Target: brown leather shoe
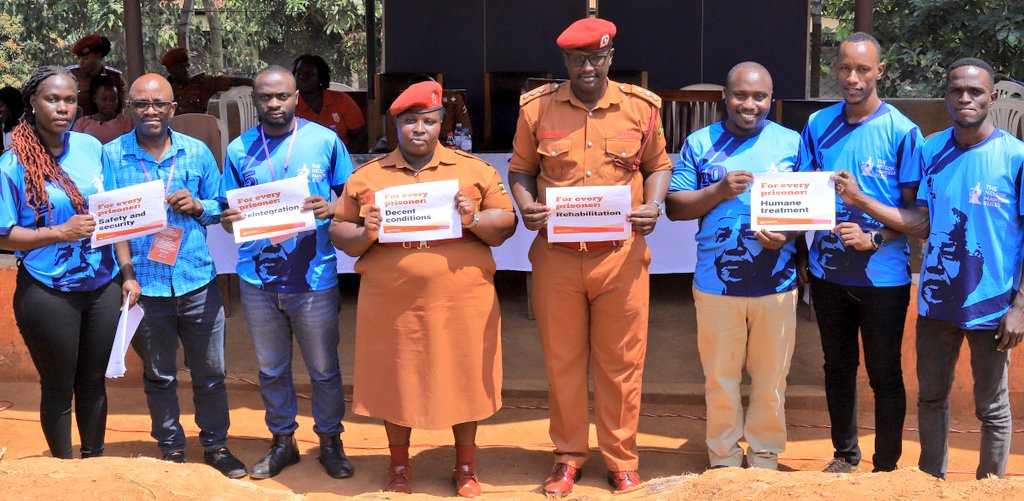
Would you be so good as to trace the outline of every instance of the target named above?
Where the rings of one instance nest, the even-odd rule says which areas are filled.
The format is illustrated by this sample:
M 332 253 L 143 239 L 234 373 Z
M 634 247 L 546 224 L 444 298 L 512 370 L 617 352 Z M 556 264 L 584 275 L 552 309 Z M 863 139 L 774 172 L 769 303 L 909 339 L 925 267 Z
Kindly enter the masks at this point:
M 609 483 L 613 488 L 616 493 L 633 489 L 640 485 L 641 481 L 637 471 L 621 471 L 617 472 L 609 471 L 607 479 Z
M 455 487 L 457 496 L 465 498 L 473 498 L 478 497 L 481 493 L 481 487 L 478 481 L 474 466 L 469 464 L 457 464 L 453 474 L 453 480 Z
M 409 486 L 411 474 L 411 468 L 406 465 L 397 465 L 389 467 L 388 476 L 388 483 L 384 490 L 390 492 L 412 494 Z
M 563 463 L 557 463 L 553 468 L 548 476 L 542 484 L 542 490 L 546 496 L 555 497 L 563 497 L 571 493 L 575 482 L 581 478 L 582 471 L 573 466 Z

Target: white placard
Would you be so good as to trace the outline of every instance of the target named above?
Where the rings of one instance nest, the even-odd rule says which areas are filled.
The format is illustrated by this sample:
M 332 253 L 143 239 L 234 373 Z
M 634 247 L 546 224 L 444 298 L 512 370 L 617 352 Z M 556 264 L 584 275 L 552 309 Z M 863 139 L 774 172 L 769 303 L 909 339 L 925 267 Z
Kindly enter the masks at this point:
M 833 172 L 816 172 L 756 173 L 751 187 L 751 229 L 757 231 L 763 228 L 773 231 L 814 230 L 832 230 L 836 224 L 836 198 L 834 182 L 830 178 Z
M 630 238 L 632 229 L 628 219 L 631 208 L 631 188 L 627 185 L 607 186 L 549 187 L 546 191 L 546 203 L 551 210 L 547 224 L 547 236 L 549 242 L 584 242 L 622 240 Z
M 116 329 L 114 340 L 104 377 L 111 378 L 118 378 L 123 377 L 126 371 L 125 358 L 127 351 L 144 315 L 144 310 L 138 302 L 129 309 L 130 293 L 125 298 Z
M 164 186 L 162 180 L 154 180 L 145 183 L 94 194 L 89 197 L 89 213 L 96 219 L 96 228 L 92 237 L 93 248 L 159 232 L 167 226 L 167 216 L 164 201 Z
M 381 210 L 382 222 L 377 241 L 384 243 L 397 242 L 431 241 L 443 239 L 460 238 L 462 234 L 461 218 L 456 207 L 455 198 L 459 190 L 458 180 L 446 180 L 390 187 L 375 193 L 375 203 Z
M 304 200 L 310 196 L 309 185 L 305 177 L 293 177 L 282 180 L 228 191 L 226 195 L 230 208 L 238 208 L 246 217 L 233 223 L 234 242 L 239 243 L 308 231 L 317 228 L 313 211 L 302 211 Z

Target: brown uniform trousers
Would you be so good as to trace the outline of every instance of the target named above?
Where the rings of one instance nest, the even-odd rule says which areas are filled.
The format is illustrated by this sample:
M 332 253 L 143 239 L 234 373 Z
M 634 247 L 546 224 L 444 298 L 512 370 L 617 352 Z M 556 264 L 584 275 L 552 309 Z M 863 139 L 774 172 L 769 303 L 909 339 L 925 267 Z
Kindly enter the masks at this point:
M 648 322 L 650 254 L 642 235 L 600 250 L 580 251 L 548 243 L 542 229 L 531 247 L 530 257 L 534 270 L 532 296 L 545 357 L 550 396 L 550 435 L 555 447 L 556 461 L 580 467 L 589 454 L 588 364 L 592 362 L 598 446 L 610 471 L 637 470 L 638 460 L 636 440 Z M 539 202 L 544 203 L 546 187 L 631 185 L 633 207 L 643 204 L 643 177 L 657 171 L 671 169 L 658 116 L 659 97 L 642 88 L 608 81 L 608 90 L 591 112 L 572 94 L 569 84 L 544 86 L 523 96 L 509 171 L 537 177 Z M 629 168 L 639 153 L 641 141 L 649 134 L 656 134 L 642 155 L 638 171 Z M 614 159 L 623 160 L 625 167 L 614 165 Z

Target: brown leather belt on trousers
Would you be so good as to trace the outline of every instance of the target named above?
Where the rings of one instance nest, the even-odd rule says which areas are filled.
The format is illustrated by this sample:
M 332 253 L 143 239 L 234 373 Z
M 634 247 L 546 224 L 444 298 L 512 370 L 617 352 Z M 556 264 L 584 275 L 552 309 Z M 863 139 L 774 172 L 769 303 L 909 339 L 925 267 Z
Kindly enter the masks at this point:
M 462 241 L 466 239 L 466 237 L 459 238 L 445 239 L 429 241 L 407 242 L 393 242 L 383 243 L 377 242 L 388 247 L 402 248 L 410 250 L 415 249 L 427 249 L 433 247 L 445 245 Z
M 622 240 L 613 240 L 611 241 L 579 242 L 554 242 L 550 244 L 557 246 L 580 252 L 591 252 L 606 249 L 612 247 L 617 247 L 622 245 L 626 241 Z M 631 232 L 631 238 L 635 237 L 635 232 Z

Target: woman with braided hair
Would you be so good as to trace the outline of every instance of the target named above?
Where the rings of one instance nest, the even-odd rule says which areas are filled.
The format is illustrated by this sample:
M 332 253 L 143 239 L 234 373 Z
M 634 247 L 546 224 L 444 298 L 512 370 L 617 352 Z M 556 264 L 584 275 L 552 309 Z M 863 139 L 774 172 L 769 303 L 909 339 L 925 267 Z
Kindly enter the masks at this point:
M 69 131 L 77 107 L 77 86 L 73 75 L 64 68 L 51 66 L 35 69 L 22 91 L 25 113 L 12 132 L 12 147 L 0 157 L 0 248 L 15 251 L 19 265 L 13 303 L 16 321 L 41 379 L 40 422 L 52 456 L 72 459 L 71 410 L 74 401 L 83 458 L 102 455 L 107 408 L 104 375 L 117 323 L 121 291 L 113 245 L 92 249 L 90 241 L 96 222 L 87 212 L 87 197 L 101 189 L 101 145 L 93 136 Z M 129 265 L 124 273 L 133 273 Z

